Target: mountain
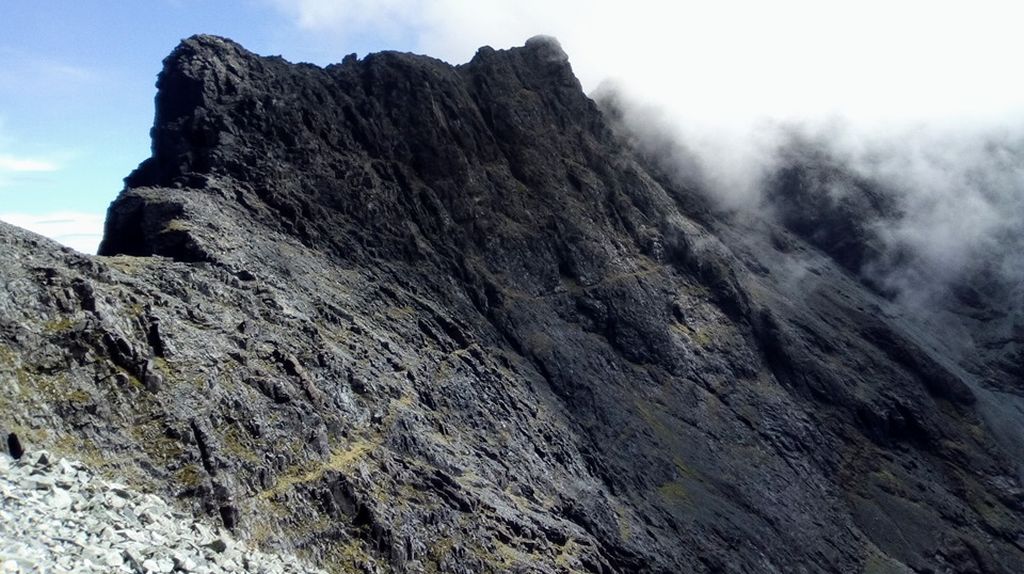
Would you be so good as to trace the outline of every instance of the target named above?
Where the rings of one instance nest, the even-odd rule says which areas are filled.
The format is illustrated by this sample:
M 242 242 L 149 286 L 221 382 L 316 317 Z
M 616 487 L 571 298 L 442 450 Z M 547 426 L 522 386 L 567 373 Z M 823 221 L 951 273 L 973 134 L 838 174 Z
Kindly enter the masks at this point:
M 109 211 L 99 257 L 82 255 L 0 223 L 0 375 L 5 381 L 0 420 L 11 446 L 65 452 L 210 517 L 263 548 L 294 551 L 335 572 L 1019 572 L 1024 570 L 1024 391 L 1020 377 L 1021 319 L 990 304 L 958 333 L 907 310 L 856 271 L 875 251 L 861 218 L 890 212 L 873 183 L 851 180 L 859 199 L 823 204 L 814 189 L 846 174 L 814 159 L 779 172 L 771 201 L 787 207 L 782 217 L 732 217 L 629 142 L 612 108 L 587 98 L 556 40 L 538 37 L 510 51 L 481 48 L 470 62 L 457 67 L 428 57 L 386 51 L 323 68 L 259 56 L 226 39 L 195 35 L 174 49 L 158 78 L 152 156 L 130 175 Z M 992 352 L 964 353 L 965 340 L 997 324 L 1011 331 Z

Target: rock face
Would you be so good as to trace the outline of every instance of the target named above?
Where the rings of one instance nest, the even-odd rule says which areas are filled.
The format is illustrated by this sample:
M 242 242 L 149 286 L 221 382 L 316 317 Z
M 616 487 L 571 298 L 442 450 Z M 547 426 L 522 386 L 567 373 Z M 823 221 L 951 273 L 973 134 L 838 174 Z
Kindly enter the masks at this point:
M 152 156 L 135 171 L 110 209 L 99 258 L 77 254 L 0 223 L 0 376 L 6 381 L 0 423 L 30 453 L 43 444 L 159 490 L 266 548 L 294 551 L 336 572 L 1020 572 L 1024 567 L 1024 399 L 1010 369 L 993 386 L 953 352 L 944 332 L 903 313 L 848 271 L 871 247 L 815 227 L 864 207 L 858 202 L 820 220 L 793 212 L 783 222 L 734 220 L 710 210 L 698 190 L 678 184 L 626 144 L 597 105 L 583 94 L 558 43 L 541 37 L 508 52 L 483 48 L 462 67 L 408 54 L 381 53 L 323 68 L 256 56 L 228 40 L 200 35 L 184 41 L 165 61 L 159 80 Z M 830 178 L 783 173 L 780 197 L 813 204 L 802 190 Z M 1010 341 L 1000 361 L 1020 350 Z

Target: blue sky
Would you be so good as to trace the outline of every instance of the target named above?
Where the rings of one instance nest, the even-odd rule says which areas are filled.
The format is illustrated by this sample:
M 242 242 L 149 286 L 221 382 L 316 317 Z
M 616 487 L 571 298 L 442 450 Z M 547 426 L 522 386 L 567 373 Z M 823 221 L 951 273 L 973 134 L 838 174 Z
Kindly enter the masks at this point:
M 105 208 L 122 188 L 122 179 L 148 155 L 155 80 L 162 60 L 181 39 L 200 32 L 228 36 L 257 53 L 322 64 L 339 61 L 346 54 L 392 49 L 425 53 L 457 64 L 468 60 L 479 46 L 511 47 L 538 33 L 558 36 L 586 90 L 612 78 L 627 95 L 649 106 L 646 115 L 678 131 L 721 172 L 726 186 L 743 187 L 732 175 L 745 173 L 736 167 L 760 160 L 765 121 L 795 121 L 833 131 L 840 125 L 855 145 L 872 138 L 896 138 L 923 125 L 938 130 L 1024 129 L 1024 76 L 1019 73 L 1019 57 L 1024 51 L 1024 4 L 1014 0 L 861 0 L 855 3 L 812 0 L 674 0 L 223 0 L 68 0 L 0 0 L 0 219 L 35 230 L 86 252 L 97 245 Z

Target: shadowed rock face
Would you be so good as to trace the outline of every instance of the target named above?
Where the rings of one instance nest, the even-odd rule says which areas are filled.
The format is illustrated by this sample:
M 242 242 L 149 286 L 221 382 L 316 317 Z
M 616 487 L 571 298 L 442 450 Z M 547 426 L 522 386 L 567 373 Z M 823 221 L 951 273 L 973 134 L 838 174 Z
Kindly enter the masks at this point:
M 0 375 L 9 382 L 0 423 L 29 449 L 41 444 L 68 450 L 171 496 L 262 544 L 302 552 L 329 569 L 358 572 L 1019 572 L 1024 566 L 1021 396 L 985 385 L 951 353 L 942 333 L 910 318 L 858 282 L 843 254 L 862 252 L 839 237 L 765 222 L 731 221 L 701 206 L 699 191 L 673 184 L 619 139 L 595 104 L 584 95 L 558 43 L 541 37 L 508 52 L 482 48 L 470 63 L 455 67 L 427 57 L 384 52 L 322 68 L 255 56 L 228 40 L 200 35 L 184 41 L 166 60 L 158 83 L 152 157 L 126 179 L 127 187 L 111 206 L 100 257 L 84 257 L 1 223 Z

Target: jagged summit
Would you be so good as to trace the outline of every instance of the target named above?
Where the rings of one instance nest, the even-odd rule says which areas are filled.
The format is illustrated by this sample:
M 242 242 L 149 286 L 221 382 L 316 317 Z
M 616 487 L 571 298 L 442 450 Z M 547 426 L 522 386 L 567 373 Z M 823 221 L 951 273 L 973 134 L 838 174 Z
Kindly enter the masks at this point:
M 983 384 L 975 366 L 952 354 L 940 331 L 906 316 L 848 271 L 861 247 L 835 235 L 815 236 L 820 220 L 793 213 L 791 221 L 734 221 L 699 208 L 698 191 L 668 178 L 620 137 L 608 117 L 583 93 L 560 46 L 544 37 L 510 50 L 483 49 L 458 67 L 428 57 L 386 52 L 322 68 L 254 55 L 228 40 L 200 35 L 184 41 L 166 61 L 158 82 L 152 156 L 131 175 L 109 211 L 100 258 L 71 254 L 0 224 L 4 312 L 0 317 L 0 374 L 8 384 L 0 425 L 27 447 L 64 448 L 175 499 L 260 545 L 302 553 L 321 566 L 345 572 L 1020 572 L 1024 563 L 1020 393 Z M 778 180 L 778 196 L 814 208 L 815 171 Z
M 582 91 L 556 41 L 538 36 L 521 49 L 481 51 L 471 62 L 457 68 L 424 56 L 386 52 L 322 69 L 254 55 L 228 40 L 210 36 L 198 36 L 185 40 L 165 61 L 158 82 L 152 156 L 125 180 L 128 190 L 111 208 L 100 254 L 160 254 L 191 260 L 210 258 L 210 250 L 188 232 L 161 235 L 172 220 L 179 220 L 185 204 L 166 193 L 157 205 L 137 201 L 131 190 L 142 188 L 203 188 L 222 177 L 246 183 L 244 192 L 273 207 L 274 224 L 298 226 L 297 213 L 319 213 L 295 231 L 327 241 L 335 238 L 317 227 L 358 208 L 359 197 L 345 177 L 386 178 L 409 194 L 411 182 L 445 180 L 446 201 L 462 191 L 478 164 L 492 166 L 507 153 L 552 154 L 571 136 L 602 139 L 600 114 Z M 529 175 L 528 162 L 518 162 L 524 169 L 512 176 L 537 179 L 541 174 Z M 389 166 L 388 173 L 366 169 L 370 161 Z M 530 114 L 517 114 L 517 109 L 530 109 Z M 332 153 L 330 165 L 323 159 Z

